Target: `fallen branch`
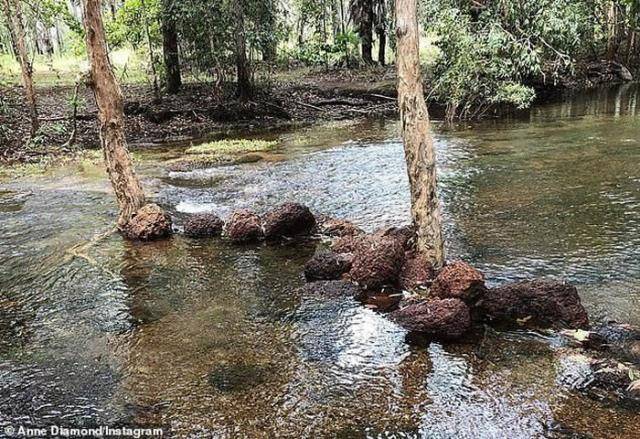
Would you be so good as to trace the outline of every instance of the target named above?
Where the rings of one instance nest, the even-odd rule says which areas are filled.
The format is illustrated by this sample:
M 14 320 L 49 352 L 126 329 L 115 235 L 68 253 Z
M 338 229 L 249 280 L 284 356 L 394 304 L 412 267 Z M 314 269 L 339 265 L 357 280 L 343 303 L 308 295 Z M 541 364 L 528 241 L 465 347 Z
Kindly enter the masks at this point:
M 392 101 L 397 101 L 397 99 L 392 97 L 387 96 L 378 94 L 369 94 L 369 96 L 375 97 Z

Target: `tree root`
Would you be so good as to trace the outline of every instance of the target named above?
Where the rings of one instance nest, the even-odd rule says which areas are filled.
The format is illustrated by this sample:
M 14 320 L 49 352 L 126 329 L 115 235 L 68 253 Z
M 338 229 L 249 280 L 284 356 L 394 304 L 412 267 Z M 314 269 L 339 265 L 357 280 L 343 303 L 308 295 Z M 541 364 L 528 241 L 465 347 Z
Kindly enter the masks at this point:
M 69 248 L 65 252 L 65 257 L 63 260 L 63 264 L 69 263 L 77 258 L 83 259 L 91 265 L 98 268 L 108 274 L 116 280 L 120 277 L 115 273 L 98 263 L 95 259 L 88 255 L 88 250 L 117 231 L 118 227 L 114 227 L 104 232 L 96 234 L 89 242 L 79 243 Z

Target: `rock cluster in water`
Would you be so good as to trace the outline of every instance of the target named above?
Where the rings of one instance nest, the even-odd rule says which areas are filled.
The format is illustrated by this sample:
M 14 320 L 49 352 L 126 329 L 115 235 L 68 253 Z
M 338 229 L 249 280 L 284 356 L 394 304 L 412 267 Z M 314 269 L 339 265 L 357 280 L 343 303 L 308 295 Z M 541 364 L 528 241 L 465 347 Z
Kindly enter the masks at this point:
M 415 231 L 409 226 L 384 228 L 368 234 L 349 221 L 328 217 L 315 217 L 307 206 L 290 202 L 279 205 L 261 216 L 251 210 L 243 209 L 233 212 L 225 223 L 214 214 L 194 214 L 184 222 L 184 234 L 193 237 L 217 236 L 222 234 L 233 243 L 251 243 L 303 236 L 324 236 L 330 240 L 330 249 L 319 250 L 304 266 L 304 277 L 310 284 L 305 290 L 321 289 L 325 293 L 331 289 L 341 290 L 345 288 L 342 284 L 349 283 L 359 290 L 358 297 L 373 307 L 390 311 L 389 318 L 410 331 L 420 332 L 436 338 L 454 339 L 463 336 L 478 322 L 526 322 L 547 327 L 584 328 L 588 326 L 588 317 L 574 286 L 555 281 L 538 280 L 508 284 L 495 288 L 486 288 L 484 275 L 465 261 L 450 261 L 441 270 L 435 270 L 426 257 L 415 248 Z M 399 300 L 404 292 L 413 294 L 411 300 Z
M 609 353 L 617 358 L 597 359 L 574 355 L 588 371 L 583 380 L 571 384 L 573 388 L 591 396 L 607 394 L 625 402 L 640 405 L 640 373 L 635 365 L 640 364 L 640 329 L 622 325 L 606 325 L 585 331 L 589 326 L 588 316 L 575 287 L 567 283 L 540 279 L 510 283 L 493 288 L 486 287 L 484 274 L 465 261 L 450 261 L 437 271 L 425 256 L 415 248 L 415 232 L 410 226 L 385 228 L 368 234 L 349 221 L 327 217 L 315 217 L 306 206 L 296 203 L 284 203 L 261 216 L 247 209 L 234 211 L 225 223 L 214 214 L 198 214 L 190 216 L 184 223 L 184 233 L 190 237 L 223 236 L 233 243 L 242 244 L 312 236 L 329 242 L 329 248 L 320 249 L 304 266 L 304 276 L 307 282 L 298 292 L 302 295 L 312 295 L 330 298 L 352 297 L 381 312 L 385 312 L 389 319 L 406 329 L 413 335 L 441 340 L 457 340 L 473 332 L 483 324 L 532 325 L 539 328 L 565 329 L 563 333 L 583 349 Z M 160 214 L 151 210 L 151 216 Z

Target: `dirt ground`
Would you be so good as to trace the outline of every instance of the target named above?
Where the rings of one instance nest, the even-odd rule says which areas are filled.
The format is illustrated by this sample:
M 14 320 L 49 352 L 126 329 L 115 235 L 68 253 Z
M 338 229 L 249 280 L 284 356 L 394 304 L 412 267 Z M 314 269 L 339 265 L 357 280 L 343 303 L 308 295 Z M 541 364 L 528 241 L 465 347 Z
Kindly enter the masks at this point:
M 395 73 L 391 68 L 373 72 L 339 72 L 307 74 L 303 77 L 258 84 L 254 98 L 247 102 L 239 102 L 234 95 L 235 91 L 233 83 L 219 87 L 209 83 L 188 83 L 175 95 L 163 95 L 158 100 L 148 85 L 122 85 L 125 98 L 126 136 L 132 149 L 168 142 L 188 141 L 237 129 L 267 129 L 326 120 L 392 115 L 397 111 L 395 99 Z M 33 162 L 53 154 L 64 154 L 73 150 L 98 147 L 97 110 L 94 97 L 86 87 L 81 87 L 77 123 L 77 140 L 75 146 L 62 148 L 72 132 L 71 103 L 73 86 L 37 87 L 38 106 L 42 127 L 36 138 L 29 139 L 29 118 L 21 87 L 0 87 L 0 163 Z

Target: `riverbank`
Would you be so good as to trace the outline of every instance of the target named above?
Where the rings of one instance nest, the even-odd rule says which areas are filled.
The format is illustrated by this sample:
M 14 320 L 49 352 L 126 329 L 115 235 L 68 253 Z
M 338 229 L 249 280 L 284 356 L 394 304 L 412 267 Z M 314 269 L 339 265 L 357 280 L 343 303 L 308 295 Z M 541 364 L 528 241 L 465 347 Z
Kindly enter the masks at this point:
M 235 98 L 235 85 L 231 83 L 220 85 L 208 82 L 187 84 L 176 95 L 163 95 L 158 98 L 147 84 L 126 84 L 122 87 L 125 98 L 126 134 L 131 149 L 146 148 L 169 143 L 184 143 L 224 137 L 235 131 L 249 132 L 300 126 L 323 121 L 393 116 L 397 113 L 395 67 L 375 67 L 357 70 L 312 71 L 304 70 L 273 73 L 262 78 L 252 99 L 242 103 Z M 20 86 L 0 87 L 0 163 L 7 164 L 40 162 L 51 157 L 65 156 L 83 149 L 90 149 L 99 147 L 97 127 L 97 109 L 91 91 L 84 87 L 79 90 L 75 141 L 73 145 L 67 145 L 74 127 L 71 103 L 74 92 L 74 85 L 48 85 L 37 89 L 39 110 L 42 127 L 35 138 L 29 137 L 29 117 Z M 601 63 L 591 68 L 586 67 L 571 81 L 534 84 L 538 95 L 537 104 L 561 100 L 567 94 L 594 87 L 618 83 L 627 78 L 626 73 Z M 528 113 L 503 106 L 487 113 L 486 117 L 501 117 Z M 437 103 L 430 102 L 431 117 L 442 118 L 444 109 Z
M 168 143 L 189 142 L 197 139 L 222 137 L 230 131 L 241 129 L 245 131 L 272 129 L 305 125 L 315 122 L 392 115 L 397 111 L 395 100 L 395 77 L 386 79 L 386 73 L 376 74 L 376 81 L 364 72 L 351 76 L 346 75 L 335 76 L 310 75 L 297 80 L 287 77 L 282 81 L 257 87 L 254 97 L 246 102 L 240 102 L 234 97 L 235 89 L 233 83 L 219 87 L 211 83 L 186 84 L 176 95 L 163 95 L 159 100 L 147 85 L 122 85 L 125 98 L 126 136 L 132 149 Z M 45 156 L 69 153 L 77 149 L 98 147 L 97 110 L 91 91 L 85 88 L 79 92 L 76 139 L 74 146 L 60 147 L 68 141 L 73 128 L 71 101 L 74 87 L 65 85 L 37 88 L 39 110 L 42 127 L 36 138 L 29 139 L 29 117 L 23 101 L 22 89 L 18 87 L 0 87 L 3 112 L 0 116 L 2 124 L 0 162 L 9 163 L 39 161 Z

